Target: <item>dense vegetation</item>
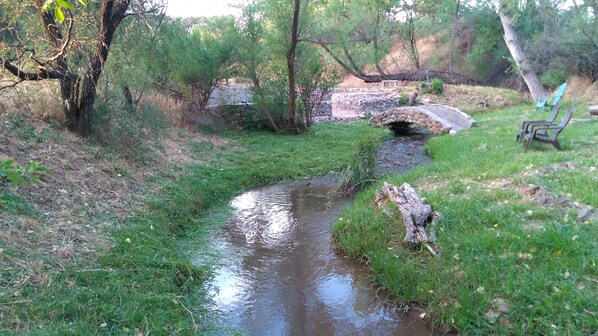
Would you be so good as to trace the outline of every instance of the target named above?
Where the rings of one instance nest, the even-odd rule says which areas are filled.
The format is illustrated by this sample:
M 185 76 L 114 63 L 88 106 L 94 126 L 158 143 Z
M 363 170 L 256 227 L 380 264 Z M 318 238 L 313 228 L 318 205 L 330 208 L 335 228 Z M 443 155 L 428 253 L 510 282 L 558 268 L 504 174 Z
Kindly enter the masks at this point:
M 192 123 L 206 106 L 210 93 L 226 79 L 239 78 L 252 83 L 256 112 L 277 132 L 304 133 L 313 122 L 312 109 L 323 94 L 339 80 L 342 70 L 368 82 L 390 78 L 406 80 L 422 75 L 418 70 L 432 71 L 450 82 L 476 81 L 483 84 L 521 86 L 523 78 L 534 97 L 545 92 L 541 84 L 551 89 L 575 74 L 596 81 L 598 77 L 598 27 L 595 1 L 555 2 L 528 1 L 519 3 L 509 0 L 494 3 L 451 0 L 436 2 L 423 1 L 375 0 L 286 1 L 254 0 L 245 5 L 240 16 L 203 19 L 175 19 L 163 16 L 164 4 L 161 0 L 147 0 L 133 3 L 127 0 L 72 3 L 68 1 L 36 0 L 29 2 L 0 1 L 0 58 L 4 72 L 2 88 L 9 89 L 24 81 L 54 80 L 60 83 L 60 94 L 68 128 L 86 137 L 91 136 L 98 93 L 116 119 L 123 109 L 134 111 L 152 103 L 151 99 L 141 99 L 151 93 L 165 95 L 186 104 L 186 108 L 170 115 L 181 123 Z M 510 32 L 509 45 L 502 39 L 505 32 Z

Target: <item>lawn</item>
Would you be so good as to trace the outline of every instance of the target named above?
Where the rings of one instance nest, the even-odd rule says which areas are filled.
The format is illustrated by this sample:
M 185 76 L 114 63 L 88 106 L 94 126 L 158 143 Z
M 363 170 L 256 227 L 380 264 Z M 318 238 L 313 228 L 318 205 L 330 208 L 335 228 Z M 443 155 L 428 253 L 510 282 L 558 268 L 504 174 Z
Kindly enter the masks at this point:
M 374 272 L 376 281 L 388 288 L 399 302 L 420 304 L 426 307 L 434 322 L 468 335 L 509 334 L 591 334 L 598 330 L 597 269 L 597 217 L 584 216 L 585 207 L 598 207 L 598 122 L 570 124 L 560 136 L 564 151 L 557 151 L 549 145 L 535 143 L 529 153 L 524 153 L 523 145 L 514 142 L 521 120 L 539 118 L 529 108 L 515 107 L 493 113 L 475 116 L 479 126 L 454 136 L 435 137 L 428 142 L 427 150 L 434 160 L 432 164 L 415 169 L 403 175 L 389 177 L 384 180 L 397 185 L 408 182 L 444 217 L 436 229 L 440 254 L 434 258 L 424 249 L 405 247 L 402 242 L 404 234 L 400 219 L 387 217 L 373 207 L 374 193 L 380 185 L 373 186 L 358 197 L 355 203 L 336 224 L 333 230 L 338 243 L 349 255 L 365 260 Z

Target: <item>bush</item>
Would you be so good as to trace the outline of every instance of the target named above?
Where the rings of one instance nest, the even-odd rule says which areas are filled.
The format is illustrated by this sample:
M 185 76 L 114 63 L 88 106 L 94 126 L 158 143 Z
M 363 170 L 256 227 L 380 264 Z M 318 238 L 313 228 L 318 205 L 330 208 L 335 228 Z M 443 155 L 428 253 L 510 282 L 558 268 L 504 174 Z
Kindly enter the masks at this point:
M 443 83 L 441 79 L 437 78 L 433 78 L 431 81 L 432 85 L 431 86 L 431 92 L 437 94 L 441 94 L 443 91 Z
M 359 191 L 364 189 L 376 181 L 376 160 L 379 148 L 380 148 L 384 134 L 370 130 L 365 134 L 361 136 L 356 140 L 357 146 L 356 161 L 352 164 L 347 166 L 336 178 L 334 186 L 337 190 Z
M 432 93 L 437 94 L 441 94 L 443 91 L 443 83 L 441 79 L 435 77 L 429 82 L 424 82 L 419 85 L 422 94 Z
M 142 161 L 150 160 L 151 156 L 151 147 L 166 135 L 170 127 L 170 123 L 155 105 L 145 103 L 134 108 L 126 107 L 104 103 L 98 103 L 96 106 L 96 116 L 93 123 L 92 133 L 95 140 L 99 142 L 102 146 L 112 149 L 127 157 Z
M 555 70 L 557 71 L 549 71 L 544 73 L 541 77 L 541 81 L 543 85 L 554 88 L 560 85 L 567 80 L 568 76 L 565 72 L 560 70 Z
M 399 105 L 401 106 L 405 106 L 409 104 L 409 95 L 402 93 L 401 93 L 399 97 Z
M 38 162 L 32 161 L 24 166 L 14 163 L 14 160 L 0 160 L 0 183 L 10 182 L 14 186 L 24 185 L 33 183 L 35 184 L 39 183 L 39 176 L 41 173 L 48 172 L 48 169 L 42 166 Z

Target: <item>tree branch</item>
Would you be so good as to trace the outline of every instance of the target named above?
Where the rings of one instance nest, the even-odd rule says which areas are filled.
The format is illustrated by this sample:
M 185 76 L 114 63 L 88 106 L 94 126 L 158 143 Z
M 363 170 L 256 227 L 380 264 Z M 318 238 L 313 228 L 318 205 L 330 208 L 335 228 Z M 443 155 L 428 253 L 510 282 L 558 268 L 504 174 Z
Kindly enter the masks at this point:
M 57 71 L 49 71 L 41 67 L 38 72 L 27 72 L 20 69 L 8 61 L 0 59 L 0 66 L 4 67 L 7 70 L 12 74 L 20 79 L 21 81 L 32 80 L 60 79 L 70 79 L 74 80 L 78 79 L 78 75 L 71 73 L 64 73 Z

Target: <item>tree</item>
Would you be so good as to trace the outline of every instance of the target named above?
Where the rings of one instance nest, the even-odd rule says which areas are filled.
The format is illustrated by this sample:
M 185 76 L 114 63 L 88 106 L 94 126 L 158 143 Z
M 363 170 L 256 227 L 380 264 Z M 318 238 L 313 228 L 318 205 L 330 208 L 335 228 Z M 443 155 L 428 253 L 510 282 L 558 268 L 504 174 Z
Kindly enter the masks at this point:
M 320 46 L 348 73 L 368 83 L 386 80 L 398 80 L 417 81 L 424 80 L 428 77 L 437 77 L 448 83 L 476 83 L 473 79 L 459 74 L 436 70 L 420 69 L 420 58 L 417 46 L 417 35 L 416 28 L 421 17 L 419 6 L 424 6 L 418 1 L 404 2 L 396 0 L 353 0 L 349 2 L 341 0 L 331 0 L 325 11 L 326 21 L 322 26 L 318 35 L 311 37 L 310 41 Z M 416 70 L 391 73 L 384 68 L 383 61 L 393 46 L 399 39 Z M 377 73 L 368 73 L 368 65 L 373 65 Z
M 233 16 L 228 16 L 185 22 L 180 19 L 169 19 L 163 23 L 158 36 L 158 50 L 154 64 L 155 72 L 159 74 L 157 81 L 159 87 L 168 91 L 177 98 L 191 103 L 193 113 L 203 110 L 207 105 L 209 97 L 217 86 L 232 74 L 236 50 L 233 33 L 234 29 L 234 20 Z
M 83 8 L 77 8 L 67 0 L 56 1 L 32 0 L 31 3 L 3 3 L 3 20 L 13 23 L 11 30 L 16 31 L 16 40 L 12 42 L 2 41 L 0 65 L 17 78 L 12 86 L 24 81 L 58 80 L 61 90 L 61 95 L 68 128 L 83 137 L 90 137 L 92 128 L 93 108 L 97 92 L 97 84 L 108 58 L 111 45 L 120 24 L 126 16 L 158 12 L 164 7 L 159 3 L 141 1 L 130 7 L 130 0 L 103 0 L 99 3 L 94 2 Z M 39 20 L 33 20 L 36 14 Z M 80 0 L 83 5 L 87 2 Z
M 590 79 L 594 81 L 598 80 L 598 1 L 594 0 L 584 1 L 574 1 L 569 14 L 569 18 L 562 26 L 560 41 L 561 42 L 557 50 L 557 58 L 555 63 L 561 66 L 559 70 L 565 73 L 573 73 Z M 579 32 L 576 34 L 571 34 L 571 32 Z
M 271 128 L 278 132 L 299 134 L 308 130 L 312 121 L 312 110 L 317 100 L 338 78 L 317 46 L 306 42 L 308 36 L 314 35 L 314 28 L 317 24 L 318 14 L 322 9 L 323 2 L 319 1 L 299 0 L 295 1 L 256 0 L 244 8 L 243 15 L 237 22 L 237 44 L 239 50 L 237 62 L 242 66 L 242 74 L 253 82 L 254 102 L 257 109 L 267 120 Z
M 287 125 L 288 129 L 301 134 L 304 130 L 302 123 L 297 123 L 296 118 L 296 71 L 295 66 L 297 46 L 299 41 L 299 17 L 301 9 L 301 0 L 294 0 L 292 20 L 290 35 L 290 43 L 287 50 L 286 58 L 288 77 L 288 100 Z
M 520 73 L 527 85 L 534 100 L 536 100 L 541 96 L 545 96 L 547 95 L 546 91 L 542 85 L 539 78 L 525 54 L 521 44 L 513 27 L 511 13 L 512 3 L 510 7 L 506 1 L 501 1 L 498 10 L 499 17 L 504 30 L 504 39 L 507 46 Z

